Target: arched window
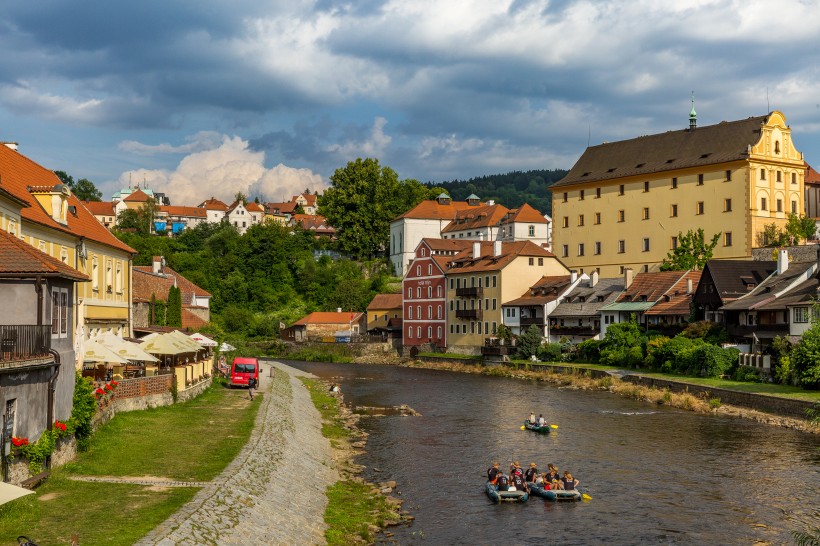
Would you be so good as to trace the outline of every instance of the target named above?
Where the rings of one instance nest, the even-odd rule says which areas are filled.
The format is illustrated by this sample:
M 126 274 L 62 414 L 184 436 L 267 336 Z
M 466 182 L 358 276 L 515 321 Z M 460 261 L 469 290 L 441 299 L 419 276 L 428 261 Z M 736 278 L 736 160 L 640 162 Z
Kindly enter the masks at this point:
M 432 319 L 433 315 L 432 310 L 432 305 L 428 305 L 428 319 Z
M 442 328 L 440 325 L 437 330 L 437 339 L 440 340 L 442 339 Z
M 418 305 L 417 308 L 417 318 L 420 319 L 422 318 L 421 305 Z M 420 334 L 419 335 L 420 337 Z
M 528 232 L 530 237 L 534 237 L 535 235 L 535 226 L 533 225 L 529 225 Z
M 409 287 L 408 290 L 407 298 L 410 299 L 412 299 L 412 287 Z
M 421 250 L 421 255 L 422 257 L 426 256 L 426 250 L 427 249 L 423 248 Z
M 419 300 L 422 296 L 421 295 L 421 286 L 417 287 L 417 298 L 419 298 Z
M 437 318 L 440 319 L 442 318 L 442 306 L 440 305 L 438 305 L 438 309 Z
M 412 306 L 408 306 L 408 319 L 413 319 L 413 308 Z
M 416 272 L 417 276 L 421 276 L 421 267 L 422 266 L 418 265 L 417 266 Z
M 428 292 L 427 296 L 428 298 L 432 298 L 432 286 L 428 286 L 428 288 L 427 292 Z
M 775 145 L 774 150 L 776 154 L 780 154 L 780 145 L 779 141 L 775 141 Z
M 420 340 L 422 336 L 421 327 L 419 327 L 421 326 L 417 327 L 417 335 Z
M 428 264 L 428 275 L 432 275 L 432 265 L 430 264 Z
M 430 326 L 428 326 L 427 336 L 428 338 L 432 338 L 432 327 Z
M 440 284 L 438 287 L 437 285 L 437 294 L 436 292 L 437 297 L 441 297 L 442 295 L 442 288 Z
M 411 339 L 413 338 L 413 329 L 411 325 L 409 328 L 408 326 L 408 338 Z

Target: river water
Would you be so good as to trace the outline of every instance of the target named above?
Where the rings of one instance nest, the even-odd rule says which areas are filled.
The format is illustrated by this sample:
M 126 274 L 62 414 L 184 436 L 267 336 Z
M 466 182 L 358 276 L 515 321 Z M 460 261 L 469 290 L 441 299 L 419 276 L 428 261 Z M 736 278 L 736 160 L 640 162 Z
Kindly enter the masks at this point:
M 562 389 L 540 382 L 386 366 L 289 362 L 289 364 L 340 384 L 347 403 L 356 406 L 410 406 L 422 416 L 363 417 L 359 425 L 368 432 L 367 453 L 356 461 L 366 466 L 365 477 L 373 481 L 396 480 L 404 508 L 417 518 L 411 525 L 390 529 L 399 544 L 756 544 L 794 544 L 790 531 L 820 527 L 820 437 L 740 419 L 658 407 L 607 393 Z M 578 503 L 554 503 L 535 497 L 524 504 L 492 504 L 483 492 L 486 470 L 495 459 L 505 468 L 515 458 L 525 466 L 534 461 L 544 471 L 548 462 L 571 472 L 592 500 Z M 560 427 L 547 436 L 520 429 L 521 422 L 532 410 Z

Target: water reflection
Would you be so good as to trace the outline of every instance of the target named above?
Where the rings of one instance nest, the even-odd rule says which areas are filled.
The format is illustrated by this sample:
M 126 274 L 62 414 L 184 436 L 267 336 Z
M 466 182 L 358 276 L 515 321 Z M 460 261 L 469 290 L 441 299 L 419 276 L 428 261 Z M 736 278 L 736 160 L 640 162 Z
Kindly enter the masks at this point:
M 811 521 L 820 502 L 817 436 L 722 416 L 703 415 L 655 406 L 606 393 L 559 389 L 539 382 L 477 376 L 438 371 L 359 365 L 292 363 L 296 366 L 341 384 L 348 403 L 366 406 L 408 405 L 421 413 L 419 417 L 386 416 L 362 418 L 362 426 L 369 432 L 368 453 L 357 462 L 382 471 L 366 476 L 376 481 L 397 480 L 399 493 L 416 519 L 414 525 L 393 530 L 400 544 L 487 544 L 494 543 L 635 544 L 641 542 L 660 544 L 790 544 L 790 530 L 802 528 L 794 520 Z M 516 458 L 524 464 L 535 461 L 542 470 L 552 461 L 562 470 L 570 470 L 581 482 L 581 489 L 593 497 L 592 502 L 560 504 L 534 499 L 523 505 L 493 505 L 482 493 L 485 470 L 495 458 L 504 466 Z M 560 427 L 547 435 L 520 430 L 521 421 L 532 411 Z

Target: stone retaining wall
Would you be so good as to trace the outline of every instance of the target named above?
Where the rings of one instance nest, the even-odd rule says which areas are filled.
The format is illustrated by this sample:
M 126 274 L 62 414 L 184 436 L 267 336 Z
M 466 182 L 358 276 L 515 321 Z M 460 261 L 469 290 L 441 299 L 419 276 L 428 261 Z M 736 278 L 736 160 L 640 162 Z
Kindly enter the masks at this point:
M 722 403 L 753 409 L 764 412 L 789 417 L 806 419 L 806 410 L 812 408 L 813 404 L 807 401 L 777 397 L 762 394 L 741 392 L 711 387 L 702 386 L 636 375 L 624 375 L 622 380 L 641 385 L 663 389 L 667 389 L 673 392 L 687 392 L 704 399 L 718 398 Z

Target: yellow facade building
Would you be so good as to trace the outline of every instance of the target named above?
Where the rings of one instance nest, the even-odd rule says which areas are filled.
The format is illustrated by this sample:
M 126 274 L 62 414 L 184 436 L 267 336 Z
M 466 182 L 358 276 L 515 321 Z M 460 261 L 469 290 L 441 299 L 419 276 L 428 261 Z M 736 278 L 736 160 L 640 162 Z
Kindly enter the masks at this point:
M 604 278 L 618 276 L 628 266 L 637 272 L 658 270 L 661 262 L 677 245 L 681 233 L 703 228 L 707 241 L 717 232 L 721 235 L 714 251 L 714 258 L 748 258 L 759 243 L 765 225 L 773 223 L 784 228 L 790 213 L 801 214 L 803 210 L 805 166 L 802 153 L 795 148 L 790 128 L 781 112 L 698 128 L 693 106 L 688 129 L 647 136 L 589 147 L 565 177 L 551 187 L 553 200 L 553 251 L 569 268 L 589 273 L 596 269 Z
M 496 334 L 498 326 L 503 324 L 502 304 L 519 297 L 523 291 L 534 284 L 544 276 L 565 275 L 570 273 L 554 254 L 529 241 L 513 242 L 475 242 L 471 248 L 453 257 L 445 272 L 448 305 L 447 310 L 448 335 L 447 340 L 448 352 L 474 352 L 484 344 L 484 339 Z

